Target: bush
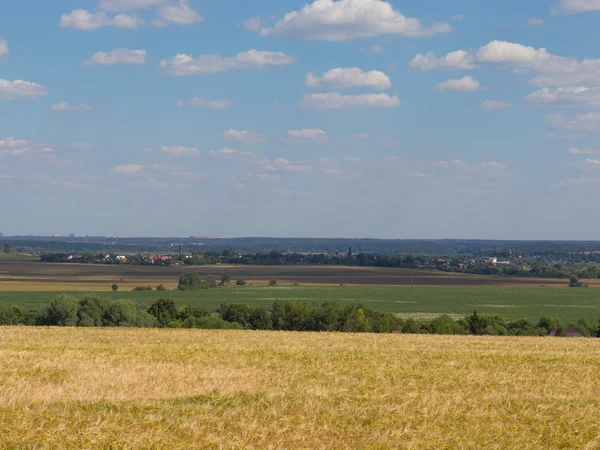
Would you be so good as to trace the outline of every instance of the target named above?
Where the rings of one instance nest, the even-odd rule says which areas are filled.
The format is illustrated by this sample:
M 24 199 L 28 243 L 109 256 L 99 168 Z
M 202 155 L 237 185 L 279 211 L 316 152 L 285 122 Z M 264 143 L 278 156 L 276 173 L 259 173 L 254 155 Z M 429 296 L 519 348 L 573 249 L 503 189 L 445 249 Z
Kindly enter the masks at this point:
M 17 305 L 9 306 L 0 303 L 0 326 L 31 325 L 35 325 L 35 318 L 36 314 L 35 311 L 30 311 L 26 310 L 22 307 Z
M 205 283 L 207 288 L 210 289 L 216 288 L 217 287 L 217 283 L 215 277 L 213 276 L 215 275 L 209 274 L 206 279 Z
M 224 286 L 229 286 L 231 282 L 231 273 L 227 272 L 221 275 L 221 285 Z
M 155 317 L 160 327 L 165 327 L 172 321 L 177 317 L 177 309 L 175 303 L 172 299 L 161 298 L 157 300 L 148 308 L 147 312 L 151 315 Z
M 180 276 L 178 286 L 178 290 L 184 291 L 193 290 L 197 290 L 206 289 L 206 286 L 201 279 L 197 272 L 186 272 Z
M 269 282 L 269 286 L 277 286 L 278 284 L 276 280 L 272 280 Z
M 179 309 L 177 316 L 178 320 L 184 321 L 188 318 L 193 317 L 199 318 L 208 316 L 211 314 L 207 310 L 201 307 L 195 306 L 186 306 Z
M 231 323 L 235 322 L 240 324 L 241 326 L 246 327 L 249 323 L 250 317 L 254 311 L 251 307 L 246 304 L 240 303 L 233 303 L 228 305 L 226 304 L 222 304 L 217 312 L 220 314 L 222 319 L 226 321 Z
M 47 309 L 40 314 L 37 321 L 39 325 L 54 326 L 76 326 L 78 319 L 78 300 L 71 296 L 63 294 L 53 299 Z
M 134 302 L 126 300 L 117 300 L 111 304 L 106 312 L 104 322 L 105 326 L 114 327 L 133 327 L 137 326 L 138 311 Z
M 260 308 L 254 310 L 250 315 L 248 319 L 248 324 L 251 329 L 258 330 L 273 330 L 273 324 L 270 311 Z
M 97 327 L 106 326 L 105 321 L 105 317 L 111 303 L 108 299 L 99 297 L 95 295 L 86 295 L 79 300 L 77 315 L 78 319 L 77 325 L 84 327 Z
M 237 286 L 244 286 L 248 283 L 244 280 L 237 280 L 236 283 Z
M 158 322 L 155 317 L 142 310 L 137 310 L 136 315 L 136 327 L 143 328 L 153 328 L 158 326 Z
M 120 287 L 116 284 L 113 284 L 112 287 L 113 292 L 117 292 L 119 288 Z
M 458 322 L 453 319 L 447 315 L 443 315 L 438 317 L 431 322 L 430 329 L 433 334 L 452 335 L 462 335 L 467 334 L 467 330 Z
M 154 289 L 150 286 L 138 286 L 133 289 L 134 292 L 140 292 L 151 291 Z
M 167 288 L 163 285 L 165 284 L 161 284 L 156 287 L 157 292 L 158 291 L 167 291 Z
M 183 322 L 183 327 L 186 328 L 211 329 L 242 329 L 241 325 L 237 323 L 230 323 L 217 316 L 208 316 L 199 318 L 195 317 L 191 317 L 187 319 Z

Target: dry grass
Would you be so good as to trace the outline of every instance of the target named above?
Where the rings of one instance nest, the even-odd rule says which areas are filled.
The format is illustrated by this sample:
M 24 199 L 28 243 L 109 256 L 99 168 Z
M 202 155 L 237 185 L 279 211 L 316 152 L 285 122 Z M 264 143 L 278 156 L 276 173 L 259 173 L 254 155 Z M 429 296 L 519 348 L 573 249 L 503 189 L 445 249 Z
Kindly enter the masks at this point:
M 600 448 L 600 389 L 600 342 L 591 339 L 501 338 L 195 331 L 1 328 L 0 333 L 0 443 L 1 448 L 415 448 Z

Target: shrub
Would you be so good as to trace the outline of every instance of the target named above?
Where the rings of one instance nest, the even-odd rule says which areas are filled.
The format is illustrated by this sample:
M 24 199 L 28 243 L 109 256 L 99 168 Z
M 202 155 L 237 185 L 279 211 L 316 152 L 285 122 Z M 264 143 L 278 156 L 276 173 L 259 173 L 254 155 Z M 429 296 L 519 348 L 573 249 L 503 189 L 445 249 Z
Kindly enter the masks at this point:
M 205 289 L 206 287 L 197 272 L 190 271 L 185 273 L 180 276 L 178 286 L 178 290 L 184 291 L 191 290 L 196 290 Z
M 113 284 L 112 287 L 113 292 L 117 292 L 119 288 L 120 287 L 116 284 Z
M 231 282 L 231 273 L 227 272 L 225 273 L 223 273 L 221 277 L 221 285 L 224 286 L 229 286 Z
M 151 291 L 154 289 L 150 286 L 138 286 L 133 289 L 134 292 L 140 292 Z
M 172 321 L 176 318 L 177 314 L 177 309 L 175 303 L 172 299 L 162 298 L 157 300 L 148 308 L 147 312 L 151 315 L 155 317 L 160 327 L 166 327 L 168 323 Z
M 249 324 L 250 317 L 253 312 L 252 308 L 246 304 L 240 303 L 233 303 L 231 304 L 222 304 L 217 312 L 220 314 L 222 319 L 226 321 L 231 323 L 235 322 L 240 324 L 241 326 L 245 327 Z
M 126 300 L 117 300 L 111 304 L 106 312 L 104 322 L 105 326 L 114 327 L 133 327 L 137 326 L 138 319 L 138 314 L 136 306 L 134 302 Z
M 136 326 L 140 328 L 152 328 L 158 326 L 158 322 L 155 317 L 142 310 L 137 310 L 136 315 Z
M 244 280 L 237 280 L 236 283 L 237 286 L 244 286 L 248 283 Z
M 0 303 L 0 326 L 3 325 L 11 326 L 20 325 L 35 325 L 35 311 L 30 311 L 26 310 L 22 307 L 17 305 L 9 306 Z
M 110 300 L 93 295 L 86 295 L 79 300 L 78 310 L 77 312 L 78 320 L 77 325 L 84 327 L 100 327 L 105 325 L 105 316 L 110 306 L 111 302 Z
M 270 313 L 267 309 L 258 308 L 253 311 L 250 315 L 248 319 L 248 323 L 250 327 L 255 330 L 273 330 L 273 324 Z
M 157 292 L 158 291 L 167 291 L 167 288 L 163 285 L 165 284 L 161 284 L 156 287 Z
M 269 282 L 269 286 L 277 286 L 278 284 L 276 280 L 272 280 Z
M 217 287 L 217 283 L 215 278 L 214 275 L 210 274 L 209 274 L 206 279 L 205 283 L 207 288 L 210 289 L 215 288 Z
M 431 322 L 430 329 L 433 334 L 452 335 L 462 335 L 467 334 L 467 330 L 459 323 L 447 315 L 443 315 L 438 317 Z
M 193 317 L 199 318 L 209 316 L 209 312 L 205 309 L 201 307 L 195 306 L 186 306 L 179 309 L 177 316 L 178 320 L 184 321 L 188 318 Z
M 191 317 L 187 319 L 183 322 L 183 327 L 186 328 L 211 329 L 242 329 L 241 325 L 237 323 L 230 323 L 217 316 L 210 316 L 206 317 L 200 317 L 202 318 Z
M 78 300 L 71 296 L 64 294 L 54 298 L 51 302 L 49 307 L 38 316 L 37 324 L 51 326 L 76 326 L 78 319 Z

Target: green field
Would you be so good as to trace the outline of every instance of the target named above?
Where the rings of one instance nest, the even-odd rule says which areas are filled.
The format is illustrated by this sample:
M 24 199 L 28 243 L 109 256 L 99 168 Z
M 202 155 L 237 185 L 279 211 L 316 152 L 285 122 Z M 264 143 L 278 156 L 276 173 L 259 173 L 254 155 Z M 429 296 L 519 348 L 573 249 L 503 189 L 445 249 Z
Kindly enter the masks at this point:
M 378 287 L 371 286 L 357 287 L 352 286 L 334 287 L 232 287 L 193 292 L 134 292 L 100 293 L 115 299 L 120 298 L 132 300 L 141 305 L 147 306 L 159 297 L 171 297 L 180 305 L 199 305 L 213 311 L 223 302 L 243 302 L 255 306 L 268 307 L 276 300 L 329 301 L 359 303 L 378 310 L 398 313 L 405 317 L 428 318 L 443 314 L 462 316 L 469 314 L 476 310 L 481 313 L 500 315 L 510 320 L 526 318 L 535 322 L 542 314 L 559 319 L 566 324 L 583 318 L 594 323 L 600 318 L 600 289 L 584 289 L 525 287 Z M 0 302 L 6 304 L 16 304 L 35 309 L 45 306 L 56 293 L 48 292 L 0 292 Z M 82 296 L 83 292 L 76 292 L 74 296 Z

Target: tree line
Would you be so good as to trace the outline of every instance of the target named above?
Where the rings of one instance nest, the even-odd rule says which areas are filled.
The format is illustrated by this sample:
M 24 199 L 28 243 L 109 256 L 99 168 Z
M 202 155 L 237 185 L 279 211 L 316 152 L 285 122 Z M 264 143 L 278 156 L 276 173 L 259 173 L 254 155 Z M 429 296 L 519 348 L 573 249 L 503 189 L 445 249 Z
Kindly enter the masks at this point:
M 48 306 L 39 310 L 27 310 L 19 305 L 7 306 L 0 303 L 0 325 L 9 326 L 25 325 L 33 326 L 86 327 L 173 328 L 269 330 L 282 331 L 313 332 L 392 333 L 458 335 L 533 336 L 547 336 L 552 331 L 559 336 L 569 329 L 576 329 L 583 337 L 600 337 L 600 324 L 591 324 L 583 319 L 565 326 L 555 319 L 544 317 L 534 323 L 524 319 L 510 322 L 499 316 L 481 315 L 476 312 L 464 318 L 456 320 L 447 315 L 442 315 L 432 320 L 403 319 L 389 312 L 382 312 L 356 304 L 340 304 L 335 302 L 275 301 L 270 308 L 257 308 L 244 303 L 224 303 L 213 313 L 199 306 L 177 306 L 173 299 L 167 298 L 158 299 L 147 308 L 139 306 L 128 300 L 115 300 L 92 294 L 76 297 L 64 294 L 53 298 Z

